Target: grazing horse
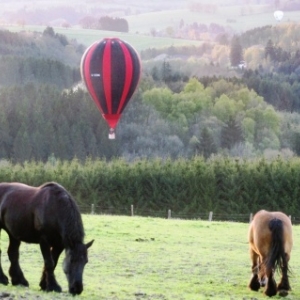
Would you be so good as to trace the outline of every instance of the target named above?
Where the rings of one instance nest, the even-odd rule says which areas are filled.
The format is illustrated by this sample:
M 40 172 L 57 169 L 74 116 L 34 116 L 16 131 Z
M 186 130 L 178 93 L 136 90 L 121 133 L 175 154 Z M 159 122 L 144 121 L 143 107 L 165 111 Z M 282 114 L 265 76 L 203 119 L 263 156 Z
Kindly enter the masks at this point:
M 7 233 L 9 237 L 8 255 L 10 262 L 9 274 L 11 278 L 12 285 L 18 285 L 29 286 L 28 282 L 25 278 L 19 264 L 19 247 L 22 242 L 39 244 L 44 262 L 44 267 L 39 285 L 43 291 L 52 291 L 61 292 L 61 288 L 55 279 L 54 270 L 56 266 L 60 255 L 65 248 L 66 255 L 63 265 L 63 269 L 66 275 L 68 282 L 69 292 L 74 295 L 79 294 L 83 291 L 82 275 L 84 267 L 88 260 L 87 253 L 87 249 L 92 245 L 93 241 L 86 244 L 83 243 L 84 233 L 83 225 L 80 213 L 76 204 L 72 197 L 63 187 L 56 183 L 51 182 L 38 187 L 33 187 L 19 183 L 0 183 L 0 230 L 4 229 Z M 9 281 L 2 268 L 0 256 L 0 283 L 7 285 Z
M 292 229 L 292 225 L 289 217 L 281 212 L 271 212 L 263 210 L 256 213 L 250 225 L 249 232 L 250 255 L 252 263 L 252 277 L 249 286 L 251 290 L 258 291 L 261 286 L 265 286 L 265 294 L 270 297 L 276 295 L 278 291 L 280 296 L 286 296 L 291 288 L 289 282 L 288 273 L 289 269 L 288 264 L 293 244 Z M 281 274 L 281 279 L 277 287 L 274 277 L 275 270 L 279 270 Z

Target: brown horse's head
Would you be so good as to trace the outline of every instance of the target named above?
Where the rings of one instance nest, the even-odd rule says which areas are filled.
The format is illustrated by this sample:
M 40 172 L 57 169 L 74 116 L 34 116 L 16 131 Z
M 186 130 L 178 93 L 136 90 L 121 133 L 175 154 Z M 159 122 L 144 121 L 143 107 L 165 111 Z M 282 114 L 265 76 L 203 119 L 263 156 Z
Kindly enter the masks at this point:
M 87 249 L 93 244 L 94 240 L 86 244 L 79 243 L 67 249 L 66 250 L 66 256 L 64 260 L 63 267 L 65 273 L 68 281 L 69 292 L 74 295 L 82 293 L 83 289 L 83 282 L 82 278 L 83 272 L 85 266 L 88 261 Z

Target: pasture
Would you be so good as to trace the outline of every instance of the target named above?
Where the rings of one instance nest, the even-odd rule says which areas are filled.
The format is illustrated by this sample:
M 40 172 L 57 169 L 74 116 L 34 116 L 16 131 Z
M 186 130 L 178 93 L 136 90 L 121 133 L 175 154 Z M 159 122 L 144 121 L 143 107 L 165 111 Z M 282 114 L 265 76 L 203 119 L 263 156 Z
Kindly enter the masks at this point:
M 244 6 L 222 6 L 217 9 L 215 13 L 208 13 L 203 11 L 199 12 L 186 9 L 163 10 L 135 15 L 126 16 L 129 26 L 130 32 L 137 32 L 145 34 L 149 34 L 151 28 L 155 28 L 157 30 L 164 30 L 168 27 L 178 28 L 181 20 L 183 20 L 185 24 L 192 24 L 196 22 L 199 24 L 205 24 L 208 26 L 213 23 L 226 27 L 230 27 L 235 33 L 241 33 L 257 27 L 262 27 L 267 25 L 274 26 L 278 24 L 273 15 L 273 11 L 264 7 L 264 6 L 257 5 L 252 7 L 250 11 L 246 10 Z M 298 22 L 300 13 L 300 11 L 286 11 L 281 22 L 282 23 Z
M 260 292 L 250 291 L 247 287 L 251 274 L 247 238 L 248 224 L 232 222 L 212 222 L 197 220 L 186 220 L 99 215 L 83 215 L 83 219 L 86 233 L 86 242 L 95 238 L 95 242 L 89 250 L 89 263 L 86 265 L 83 278 L 85 287 L 83 293 L 79 297 L 83 299 L 183 299 L 244 299 L 269 299 Z M 42 268 L 42 262 L 39 247 L 35 245 L 21 244 L 20 262 L 24 272 L 30 284 L 29 288 L 6 286 L 0 286 L 0 295 L 9 295 L 14 298 L 41 299 L 74 299 L 71 295 L 67 293 L 67 282 L 62 270 L 63 252 L 56 270 L 56 276 L 63 289 L 62 294 L 40 292 L 38 285 Z M 290 282 L 293 290 L 285 299 L 300 299 L 300 284 L 299 280 L 300 272 L 300 226 L 294 226 L 294 247 L 290 264 L 292 271 Z M 7 236 L 3 231 L 1 240 L 3 268 L 6 274 L 9 266 L 6 252 L 7 244 Z M 277 296 L 272 299 L 281 298 Z
M 126 41 L 135 47 L 135 49 L 139 51 L 151 48 L 164 48 L 174 46 L 178 46 L 193 45 L 197 46 L 201 45 L 203 41 L 190 40 L 184 39 L 177 39 L 169 37 L 153 37 L 149 35 L 145 35 L 136 33 L 127 33 L 108 31 L 97 30 L 77 28 L 69 28 L 55 27 L 54 30 L 57 33 L 65 35 L 69 39 L 75 39 L 79 43 L 88 46 L 95 42 L 107 37 L 117 37 Z M 43 32 L 47 26 L 33 26 L 29 25 L 27 26 L 5 26 L 5 30 L 6 29 L 13 32 L 28 31 Z

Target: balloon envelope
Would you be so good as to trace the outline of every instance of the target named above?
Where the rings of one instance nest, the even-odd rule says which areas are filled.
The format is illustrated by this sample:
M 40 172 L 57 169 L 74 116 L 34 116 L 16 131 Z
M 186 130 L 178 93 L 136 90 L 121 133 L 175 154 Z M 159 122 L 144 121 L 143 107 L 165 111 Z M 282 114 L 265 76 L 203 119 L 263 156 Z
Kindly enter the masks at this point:
M 278 10 L 279 11 L 275 11 L 274 13 L 274 17 L 277 21 L 281 21 L 281 20 L 283 17 L 284 13 L 283 12 Z
M 91 45 L 84 53 L 81 60 L 81 75 L 89 93 L 111 129 L 116 127 L 123 111 L 133 94 L 139 82 L 141 66 L 139 55 L 133 47 L 127 43 L 117 38 L 106 38 Z

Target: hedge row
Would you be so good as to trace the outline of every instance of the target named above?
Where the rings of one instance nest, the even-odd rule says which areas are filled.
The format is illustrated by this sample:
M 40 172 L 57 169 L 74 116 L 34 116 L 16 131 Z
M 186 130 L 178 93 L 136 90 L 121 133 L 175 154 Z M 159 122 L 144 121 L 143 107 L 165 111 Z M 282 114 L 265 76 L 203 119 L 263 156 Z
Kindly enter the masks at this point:
M 196 157 L 190 160 L 180 159 L 175 161 L 170 159 L 140 160 L 130 163 L 120 159 L 116 159 L 110 162 L 103 160 L 92 160 L 88 159 L 83 163 L 75 159 L 71 161 L 53 161 L 46 164 L 37 162 L 28 162 L 14 165 L 6 161 L 0 161 L 0 182 L 6 181 L 10 182 L 14 181 L 21 182 L 36 186 L 48 181 L 55 181 L 63 185 L 75 198 L 79 205 L 93 205 L 105 209 L 111 208 L 115 211 L 130 207 L 132 203 L 135 208 L 135 214 L 141 214 L 145 211 L 161 212 L 170 209 L 177 213 L 197 215 L 211 211 L 224 214 L 244 214 L 256 211 L 260 209 L 280 210 L 292 215 L 300 215 L 300 158 L 295 158 L 287 160 L 280 158 L 270 161 L 263 159 L 251 160 L 239 160 L 227 158 L 217 158 L 207 161 L 201 157 Z

